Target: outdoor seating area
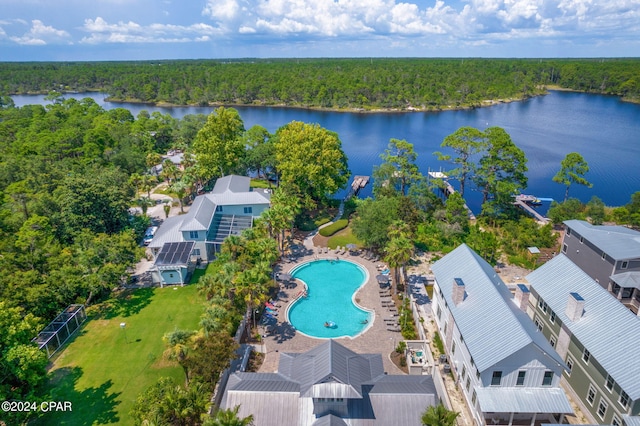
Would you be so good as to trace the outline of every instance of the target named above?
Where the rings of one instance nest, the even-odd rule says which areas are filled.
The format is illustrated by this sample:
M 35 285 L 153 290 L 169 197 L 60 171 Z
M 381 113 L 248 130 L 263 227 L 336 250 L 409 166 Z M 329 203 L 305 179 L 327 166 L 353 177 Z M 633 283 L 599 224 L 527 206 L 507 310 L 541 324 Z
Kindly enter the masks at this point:
M 409 374 L 423 374 L 430 371 L 430 367 L 434 364 L 432 363 L 428 343 L 427 341 L 417 340 L 413 341 L 406 341 L 406 351 L 405 353 Z

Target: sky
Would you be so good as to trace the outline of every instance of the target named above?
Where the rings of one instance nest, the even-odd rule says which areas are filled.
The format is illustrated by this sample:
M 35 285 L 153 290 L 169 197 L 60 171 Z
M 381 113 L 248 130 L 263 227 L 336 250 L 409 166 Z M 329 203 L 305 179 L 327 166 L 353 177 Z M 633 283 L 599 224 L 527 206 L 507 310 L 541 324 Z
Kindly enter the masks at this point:
M 0 0 L 0 61 L 72 61 L 121 60 L 322 57 L 640 57 L 640 0 Z

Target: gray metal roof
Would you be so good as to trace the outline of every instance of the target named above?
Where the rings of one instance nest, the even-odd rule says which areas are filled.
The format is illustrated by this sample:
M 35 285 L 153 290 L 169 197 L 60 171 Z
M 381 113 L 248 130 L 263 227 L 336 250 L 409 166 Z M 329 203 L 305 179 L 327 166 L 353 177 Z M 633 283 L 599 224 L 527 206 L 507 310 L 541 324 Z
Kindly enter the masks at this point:
M 317 419 L 311 426 L 348 426 L 348 424 L 341 418 L 332 414 L 329 414 L 324 416 Z
M 179 242 L 184 241 L 180 228 L 184 218 L 183 216 L 175 216 L 165 219 L 164 221 L 159 227 L 149 245 L 150 248 L 161 248 L 165 243 L 172 242 Z
M 640 319 L 624 306 L 563 254 L 559 254 L 526 277 L 531 286 L 555 313 L 562 322 L 601 365 L 633 400 L 640 399 L 640 358 L 637 354 L 637 342 L 635 338 L 640 335 Z M 578 293 L 584 300 L 584 315 L 576 321 L 570 321 L 565 312 L 570 292 Z
M 522 388 L 508 387 L 480 387 L 476 389 L 478 402 L 480 406 L 481 411 L 485 413 L 491 412 L 504 413 L 558 413 L 572 414 L 573 410 L 569 401 L 562 388 L 534 388 L 526 387 Z
M 329 340 L 305 353 L 299 354 L 291 354 L 287 357 L 281 357 L 280 362 L 279 372 L 300 383 L 302 396 L 332 398 L 355 398 L 362 397 L 362 384 L 384 374 L 380 355 L 360 355 L 332 340 Z
M 640 271 L 633 271 L 627 272 L 617 274 L 610 276 L 613 281 L 620 286 L 626 288 L 633 288 L 640 289 Z
M 623 419 L 625 426 L 640 426 L 640 416 L 637 416 L 623 415 Z
M 608 255 L 617 260 L 640 258 L 640 232 L 635 231 L 626 227 L 618 226 L 593 225 L 581 220 L 568 220 L 563 223 L 568 227 L 575 231 Z
M 530 318 L 516 305 L 508 288 L 489 264 L 466 245 L 463 244 L 432 265 L 432 271 L 453 316 L 456 324 L 479 371 L 483 372 L 502 360 L 514 354 L 528 345 L 534 345 L 562 366 L 564 363 L 541 333 L 538 332 Z M 457 278 L 462 279 L 465 285 L 466 298 L 456 306 L 452 298 L 453 281 Z
M 374 426 L 378 425 L 419 426 L 421 414 L 428 406 L 437 404 L 437 393 L 431 376 L 404 376 L 385 375 L 382 366 L 382 358 L 380 354 L 359 355 L 334 341 L 330 340 L 303 354 L 280 353 L 279 373 L 234 373 L 230 377 L 221 402 L 222 409 L 240 406 L 239 414 L 243 417 L 253 414 L 255 426 L 288 425 L 314 426 L 325 425 Z M 314 413 L 313 397 L 341 397 L 333 386 L 343 389 L 359 389 L 360 395 L 345 396 L 347 405 L 347 415 L 343 418 L 325 415 L 318 417 Z M 317 383 L 307 383 L 313 378 L 319 378 Z M 327 390 L 333 395 L 327 396 L 323 390 Z M 360 356 L 360 362 L 355 361 Z
M 180 231 L 207 231 L 214 215 L 216 210 L 216 203 L 205 195 L 196 197 L 188 212 L 184 216 L 182 226 L 180 227 Z
M 217 179 L 213 189 L 211 192 L 215 194 L 219 194 L 227 191 L 236 192 L 248 192 L 250 189 L 250 183 L 251 179 L 249 177 L 236 175 L 228 175 Z

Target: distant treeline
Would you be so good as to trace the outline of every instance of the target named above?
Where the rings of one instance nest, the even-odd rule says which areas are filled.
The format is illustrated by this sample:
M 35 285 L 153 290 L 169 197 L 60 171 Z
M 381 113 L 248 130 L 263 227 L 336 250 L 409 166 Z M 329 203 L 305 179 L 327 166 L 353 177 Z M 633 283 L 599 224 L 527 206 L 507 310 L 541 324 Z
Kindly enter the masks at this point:
M 120 62 L 0 63 L 0 94 L 46 93 L 50 91 L 104 91 L 114 100 L 190 105 L 227 104 L 250 105 L 282 105 L 317 108 L 352 109 L 432 109 L 480 106 L 484 101 L 525 98 L 542 93 L 550 86 L 592 93 L 612 94 L 634 101 L 640 100 L 640 59 L 373 59 L 327 59 L 195 60 Z

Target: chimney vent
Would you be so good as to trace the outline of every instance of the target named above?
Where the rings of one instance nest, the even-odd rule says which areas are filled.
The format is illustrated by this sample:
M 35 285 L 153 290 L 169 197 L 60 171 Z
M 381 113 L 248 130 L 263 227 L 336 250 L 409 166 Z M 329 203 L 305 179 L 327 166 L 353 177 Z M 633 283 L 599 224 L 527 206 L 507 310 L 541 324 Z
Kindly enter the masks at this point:
M 584 306 L 585 302 L 583 298 L 579 294 L 575 292 L 570 292 L 567 305 L 565 312 L 570 321 L 575 321 L 579 320 L 582 316 L 584 311 Z
M 454 278 L 453 284 L 452 295 L 452 299 L 453 303 L 457 306 L 457 305 L 465 300 L 467 295 L 465 291 L 465 284 L 461 278 Z
M 527 311 L 528 304 L 530 295 L 530 291 L 524 284 L 520 283 L 521 284 L 517 284 L 514 296 L 514 301 L 523 312 Z

